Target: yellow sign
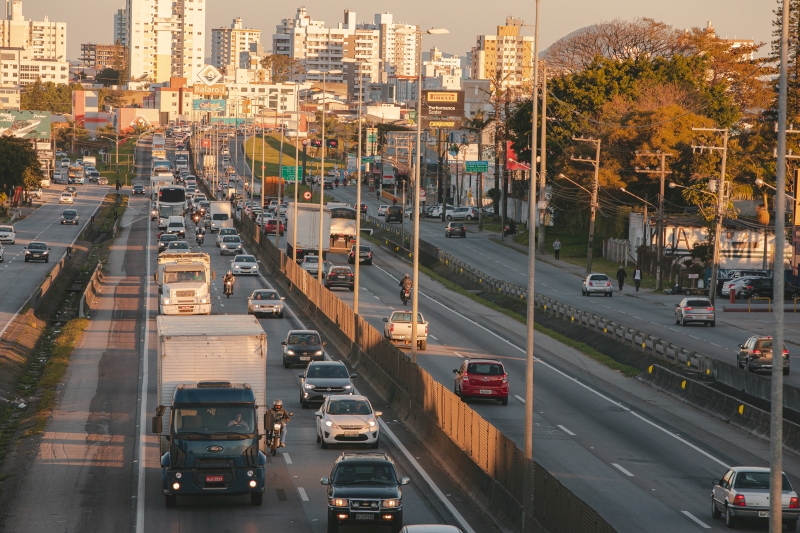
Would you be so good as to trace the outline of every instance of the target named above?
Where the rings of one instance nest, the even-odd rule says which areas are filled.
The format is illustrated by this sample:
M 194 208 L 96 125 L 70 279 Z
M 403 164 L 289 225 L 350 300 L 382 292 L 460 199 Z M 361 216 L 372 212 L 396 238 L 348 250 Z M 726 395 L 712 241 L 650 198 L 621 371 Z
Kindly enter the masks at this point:
M 458 99 L 459 93 L 457 92 L 450 92 L 434 91 L 430 91 L 427 95 L 427 101 L 431 103 L 435 102 L 438 103 L 456 103 L 460 100 Z

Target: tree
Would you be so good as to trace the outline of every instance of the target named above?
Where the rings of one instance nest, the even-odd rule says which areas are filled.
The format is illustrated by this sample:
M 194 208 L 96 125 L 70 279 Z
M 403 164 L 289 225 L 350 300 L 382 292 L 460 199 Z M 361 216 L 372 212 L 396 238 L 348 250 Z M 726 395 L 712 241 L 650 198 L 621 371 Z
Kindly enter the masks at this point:
M 121 80 L 122 72 L 111 68 L 105 68 L 96 74 L 95 79 L 98 83 L 102 83 L 104 87 L 108 87 L 112 85 L 120 85 Z
M 68 114 L 72 112 L 72 92 L 76 90 L 83 90 L 83 86 L 79 84 L 67 85 L 57 85 L 52 82 L 42 83 L 39 79 L 37 81 L 24 87 L 21 92 L 20 110 L 49 111 L 53 113 Z
M 32 144 L 29 140 L 3 136 L 0 140 L 0 161 L 4 161 L 0 168 L 0 189 L 10 191 L 18 187 L 27 187 L 25 179 L 30 183 L 30 176 L 35 175 L 41 180 L 41 170 L 37 154 Z
M 270 71 L 270 81 L 273 83 L 283 83 L 292 80 L 305 72 L 304 68 L 298 59 L 287 56 L 275 54 L 271 54 L 265 56 L 261 61 L 261 66 L 265 69 Z

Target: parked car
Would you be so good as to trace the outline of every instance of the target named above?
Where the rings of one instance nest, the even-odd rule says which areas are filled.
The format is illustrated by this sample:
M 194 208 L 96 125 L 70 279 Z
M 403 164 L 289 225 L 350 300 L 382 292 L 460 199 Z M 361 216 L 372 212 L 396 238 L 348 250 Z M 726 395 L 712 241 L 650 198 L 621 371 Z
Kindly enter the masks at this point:
M 24 247 L 25 252 L 24 261 L 27 262 L 35 260 L 39 260 L 48 263 L 49 261 L 49 255 L 50 247 L 48 247 L 46 243 L 39 241 L 33 241 L 28 244 L 28 246 Z
M 243 274 L 258 275 L 259 271 L 258 262 L 255 256 L 242 254 L 243 255 L 237 255 L 230 264 L 232 273 L 235 275 Z
M 582 285 L 581 292 L 583 296 L 590 296 L 595 293 L 602 293 L 604 296 L 613 297 L 613 289 L 610 278 L 607 275 L 594 273 L 589 275 L 583 280 Z
M 479 214 L 477 208 L 471 207 L 456 207 L 450 212 L 446 213 L 446 220 L 465 220 L 470 221 L 479 217 Z
M 479 359 L 465 359 L 461 366 L 453 371 L 455 375 L 454 382 L 454 392 L 464 401 L 470 398 L 482 398 L 499 400 L 502 405 L 507 405 L 509 396 L 508 377 L 501 361 L 495 359 L 481 358 Z
M 281 343 L 283 347 L 283 364 L 286 369 L 293 364 L 301 364 L 305 365 L 313 361 L 324 361 L 324 347 L 326 343 L 322 342 L 319 333 L 314 330 L 290 330 L 287 335 L 286 339 Z
M 67 224 L 71 224 L 78 225 L 79 221 L 79 215 L 75 209 L 65 209 L 62 213 L 60 224 L 62 225 Z
M 739 345 L 739 351 L 737 354 L 737 366 L 747 371 L 752 372 L 759 370 L 772 370 L 773 346 L 773 340 L 771 336 L 752 336 L 744 343 Z M 784 343 L 783 352 L 783 374 L 787 376 L 790 372 L 790 354 Z
M 0 225 L 0 243 L 4 243 L 15 244 L 16 236 L 15 230 L 13 226 L 9 225 Z
M 721 290 L 721 295 L 725 297 L 730 297 L 730 291 L 734 290 L 737 298 L 741 298 L 741 291 L 743 286 L 749 284 L 753 277 L 747 276 L 748 277 L 743 277 L 732 279 L 724 283 L 724 284 Z
M 691 322 L 700 322 L 715 327 L 715 308 L 708 298 L 693 298 L 685 298 L 676 304 L 675 315 L 675 323 L 684 326 Z
M 445 237 L 449 238 L 454 236 L 458 236 L 464 238 L 466 237 L 466 228 L 463 223 L 459 222 L 449 222 L 445 229 Z
M 760 467 L 737 466 L 729 468 L 722 478 L 712 480 L 711 502 L 712 506 L 712 517 L 717 520 L 725 513 L 725 523 L 728 528 L 734 528 L 739 519 L 746 518 L 761 519 L 765 522 L 769 520 L 770 506 L 770 468 Z M 782 473 L 781 502 L 783 523 L 787 526 L 787 531 L 795 531 L 800 514 L 800 501 L 785 473 Z
M 299 374 L 300 380 L 300 402 L 302 407 L 307 408 L 311 402 L 323 401 L 326 397 L 334 395 L 351 395 L 355 392 L 350 380 L 357 378 L 357 374 L 350 374 L 344 363 L 340 361 L 316 361 L 309 364 L 303 373 Z
M 371 265 L 373 260 L 373 254 L 370 245 L 361 244 L 359 250 L 359 262 L 364 264 Z M 355 264 L 355 245 L 352 245 L 350 251 L 348 255 L 348 264 Z
M 403 211 L 401 206 L 396 205 L 394 206 L 388 206 L 385 213 L 384 217 L 387 224 L 393 221 L 402 222 L 403 218 Z
M 284 302 L 285 298 L 279 296 L 278 292 L 272 289 L 259 289 L 254 291 L 248 299 L 248 313 L 257 317 L 262 316 L 276 316 L 283 319 L 284 313 Z
M 354 292 L 354 275 L 350 268 L 345 266 L 331 266 L 325 276 L 325 287 L 330 290 L 334 287 L 345 287 Z
M 773 278 L 751 278 L 750 282 L 742 286 L 740 293 L 742 299 L 748 299 L 756 297 L 767 298 L 774 298 L 773 287 Z M 800 295 L 800 290 L 785 282 L 784 287 L 784 300 L 791 300 L 796 296 Z
M 341 394 L 327 396 L 316 414 L 317 439 L 323 449 L 327 448 L 331 444 L 366 444 L 373 448 L 379 447 L 380 430 L 377 418 L 383 413 L 374 410 L 366 397 L 358 395 Z

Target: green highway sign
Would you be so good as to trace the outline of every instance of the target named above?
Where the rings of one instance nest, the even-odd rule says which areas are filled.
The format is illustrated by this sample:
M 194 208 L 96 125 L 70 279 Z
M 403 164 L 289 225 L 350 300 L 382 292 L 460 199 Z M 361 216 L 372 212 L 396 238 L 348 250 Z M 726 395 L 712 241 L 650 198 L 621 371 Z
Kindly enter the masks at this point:
M 282 168 L 281 177 L 286 180 L 296 181 L 296 166 L 288 166 L 284 165 Z
M 488 160 L 480 160 L 478 161 L 465 161 L 465 173 L 484 173 L 488 172 Z
M 370 156 L 366 156 L 368 157 L 362 157 L 361 161 L 363 162 L 361 163 L 369 163 L 374 161 L 374 157 Z

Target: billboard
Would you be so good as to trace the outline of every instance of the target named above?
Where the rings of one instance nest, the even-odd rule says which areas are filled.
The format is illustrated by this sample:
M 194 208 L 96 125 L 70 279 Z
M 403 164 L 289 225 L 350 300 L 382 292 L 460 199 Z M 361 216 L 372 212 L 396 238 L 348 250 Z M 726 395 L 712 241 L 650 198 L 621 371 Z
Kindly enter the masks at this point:
M 47 111 L 18 111 L 2 110 L 0 113 L 0 136 L 7 136 L 26 139 L 50 139 L 50 131 L 51 113 Z
M 226 101 L 221 99 L 213 100 L 193 100 L 193 109 L 198 111 L 223 112 L 226 110 Z
M 458 90 L 451 91 L 433 90 L 422 90 L 421 111 L 423 117 L 464 117 L 464 91 Z

